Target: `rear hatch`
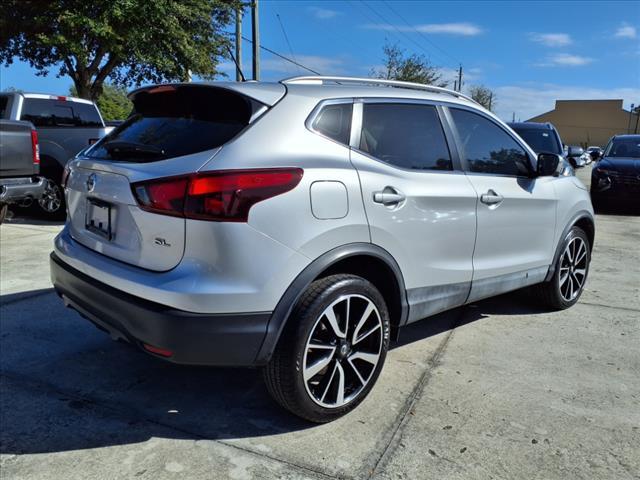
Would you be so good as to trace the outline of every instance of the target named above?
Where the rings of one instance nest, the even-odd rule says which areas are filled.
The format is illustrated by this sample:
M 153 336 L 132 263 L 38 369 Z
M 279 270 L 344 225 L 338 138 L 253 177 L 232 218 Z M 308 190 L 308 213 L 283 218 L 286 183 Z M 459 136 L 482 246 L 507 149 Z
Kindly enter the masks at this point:
M 68 164 L 65 182 L 69 216 L 69 226 L 72 237 L 81 244 L 104 255 L 135 266 L 156 271 L 165 271 L 173 268 L 181 261 L 185 246 L 185 219 L 180 216 L 160 215 L 140 208 L 131 184 L 169 177 L 188 175 L 196 172 L 218 152 L 222 146 L 241 134 L 268 106 L 252 97 L 226 86 L 188 84 L 152 87 L 135 91 L 131 96 L 134 104 L 134 111 L 127 121 Z M 272 91 L 269 100 L 278 101 Z

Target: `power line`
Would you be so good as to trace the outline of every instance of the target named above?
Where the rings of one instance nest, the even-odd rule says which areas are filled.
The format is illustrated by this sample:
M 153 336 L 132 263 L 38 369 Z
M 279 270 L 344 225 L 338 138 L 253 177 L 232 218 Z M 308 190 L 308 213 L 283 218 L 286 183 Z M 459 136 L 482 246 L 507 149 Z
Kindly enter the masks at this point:
M 420 44 L 411 37 L 404 32 L 399 29 L 385 18 L 385 17 L 366 2 L 363 0 L 359 1 L 364 5 L 382 20 L 384 24 L 392 29 L 400 35 L 401 35 L 419 48 L 423 52 L 429 56 L 433 54 L 428 51 Z
M 412 25 L 395 9 L 385 0 L 381 0 L 385 5 L 390 10 L 398 17 L 409 27 L 414 31 L 419 34 L 422 38 L 434 47 L 439 50 L 458 64 L 462 63 L 455 57 L 440 47 L 426 36 L 424 33 L 417 29 Z
M 298 61 L 297 60 L 293 52 L 293 50 L 285 29 L 282 22 L 280 15 L 276 12 L 276 16 L 278 20 L 282 30 L 283 35 L 287 44 L 288 45 L 291 56 L 296 63 Z
M 282 59 L 300 67 L 317 75 L 322 75 L 321 73 L 303 65 L 302 64 L 287 57 L 281 54 L 262 45 L 260 45 L 260 49 L 264 50 Z M 242 36 L 242 39 L 250 43 L 254 43 L 252 41 L 244 36 Z

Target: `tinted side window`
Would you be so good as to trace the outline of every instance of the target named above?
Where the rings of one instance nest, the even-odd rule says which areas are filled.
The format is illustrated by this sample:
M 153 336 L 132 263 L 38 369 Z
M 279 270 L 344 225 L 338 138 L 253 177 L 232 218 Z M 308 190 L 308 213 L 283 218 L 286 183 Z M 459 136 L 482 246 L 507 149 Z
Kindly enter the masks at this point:
M 77 126 L 82 127 L 103 127 L 102 122 L 98 113 L 97 109 L 94 105 L 74 102 L 73 107 L 74 112 Z
M 527 167 L 529 160 L 525 152 L 515 140 L 496 124 L 482 116 L 465 110 L 451 109 L 451 113 L 458 132 L 461 144 L 463 157 L 467 160 L 470 171 L 474 172 L 510 175 L 526 176 L 530 173 Z
M 403 104 L 396 104 L 386 103 L 382 104 L 367 103 L 363 105 L 363 122 L 359 149 L 385 162 L 402 168 L 424 170 L 451 170 L 452 166 L 450 154 L 436 108 L 429 105 Z
M 312 127 L 314 130 L 334 140 L 347 145 L 349 144 L 352 112 L 352 103 L 343 103 L 345 104 L 326 105 L 322 109 L 313 122 Z
M 9 97 L 7 96 L 0 96 L 0 118 L 5 119 L 9 118 Z

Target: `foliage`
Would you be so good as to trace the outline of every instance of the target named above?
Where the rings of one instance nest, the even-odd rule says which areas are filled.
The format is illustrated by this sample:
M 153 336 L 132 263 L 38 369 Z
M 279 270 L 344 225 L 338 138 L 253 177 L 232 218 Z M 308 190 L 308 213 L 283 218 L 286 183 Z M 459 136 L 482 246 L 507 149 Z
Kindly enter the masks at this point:
M 105 121 L 116 120 L 123 120 L 127 118 L 131 112 L 133 108 L 132 102 L 127 97 L 127 90 L 123 87 L 105 83 L 103 87 L 102 93 L 96 102 L 102 116 Z M 72 86 L 69 90 L 70 96 L 77 96 L 76 86 Z
M 492 111 L 495 107 L 496 103 L 496 97 L 494 92 L 488 88 L 482 85 L 477 85 L 471 87 L 469 91 L 471 98 L 488 110 Z
M 68 75 L 72 78 L 79 97 L 95 99 L 99 97 L 108 78 L 115 84 L 126 85 L 173 80 L 186 80 L 192 72 L 205 78 L 211 78 L 220 73 L 217 68 L 219 58 L 226 55 L 231 41 L 223 29 L 232 21 L 234 9 L 240 6 L 240 0 L 54 0 L 47 2 L 28 0 L 4 0 L 0 5 L 0 62 L 10 66 L 15 58 L 28 62 L 44 76 L 53 70 L 58 77 Z
M 381 69 L 373 69 L 370 74 L 377 78 L 413 82 L 444 87 L 448 84 L 442 80 L 442 75 L 438 68 L 432 65 L 427 58 L 423 55 L 414 54 L 407 56 L 404 51 L 396 45 L 387 43 L 383 48 L 384 58 L 384 67 Z

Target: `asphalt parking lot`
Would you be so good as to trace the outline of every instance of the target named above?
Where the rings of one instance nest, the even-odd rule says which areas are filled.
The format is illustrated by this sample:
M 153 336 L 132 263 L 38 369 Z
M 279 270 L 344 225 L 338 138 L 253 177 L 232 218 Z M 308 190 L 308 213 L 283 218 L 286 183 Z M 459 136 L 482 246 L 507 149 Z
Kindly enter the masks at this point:
M 257 370 L 192 368 L 166 364 L 110 339 L 72 311 L 65 309 L 50 287 L 48 260 L 52 240 L 61 225 L 17 217 L 0 227 L 0 478 L 5 479 L 224 478 L 237 479 L 269 478 L 482 479 L 640 479 L 640 217 L 612 211 L 597 215 L 596 242 L 587 288 L 577 306 L 563 312 L 545 312 L 515 293 L 467 306 L 410 326 L 389 354 L 381 377 L 369 398 L 351 414 L 326 426 L 310 425 L 283 412 L 270 400 Z M 589 166 L 578 173 L 588 182 Z

